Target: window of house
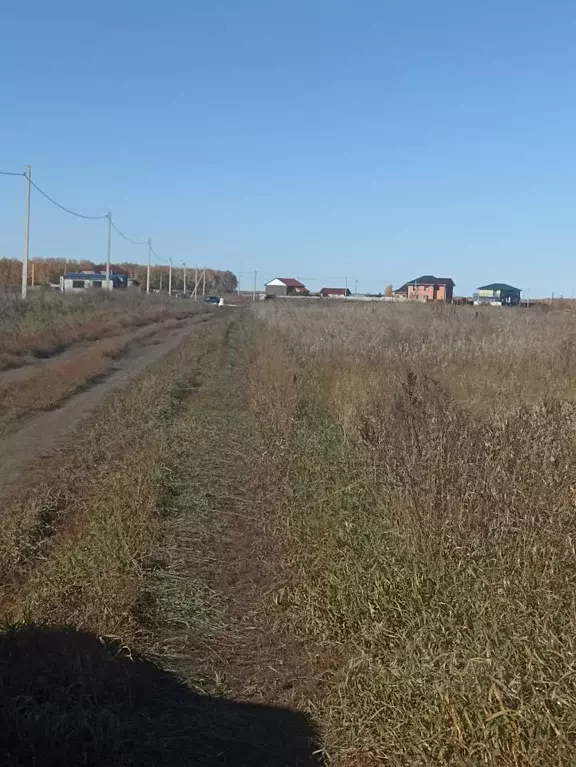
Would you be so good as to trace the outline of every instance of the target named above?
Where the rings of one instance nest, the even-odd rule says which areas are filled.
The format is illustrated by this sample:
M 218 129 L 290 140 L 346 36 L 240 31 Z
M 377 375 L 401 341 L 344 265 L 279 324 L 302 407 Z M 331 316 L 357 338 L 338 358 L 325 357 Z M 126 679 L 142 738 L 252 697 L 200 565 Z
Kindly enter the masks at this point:
M 92 287 L 95 288 L 102 288 L 102 282 L 100 281 L 93 281 L 92 283 Z
M 76 289 L 85 287 L 85 281 L 83 280 L 73 280 L 72 283 L 72 288 L 76 288 Z

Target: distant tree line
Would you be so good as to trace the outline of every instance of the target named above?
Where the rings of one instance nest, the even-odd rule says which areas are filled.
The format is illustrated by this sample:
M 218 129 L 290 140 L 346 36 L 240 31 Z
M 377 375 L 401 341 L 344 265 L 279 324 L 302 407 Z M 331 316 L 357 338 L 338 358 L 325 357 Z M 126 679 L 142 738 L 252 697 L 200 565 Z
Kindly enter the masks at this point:
M 89 261 L 57 259 L 33 259 L 29 265 L 29 285 L 44 285 L 51 283 L 58 283 L 60 276 L 68 272 L 93 270 L 97 264 Z M 206 293 L 223 293 L 232 292 L 237 289 L 238 279 L 232 272 L 210 269 L 206 269 L 205 284 Z M 21 284 L 22 262 L 15 259 L 1 258 L 0 263 L 0 290 L 17 290 Z M 151 267 L 151 290 L 167 290 L 169 267 L 165 265 Z M 127 270 L 131 278 L 142 287 L 146 287 L 146 266 L 125 262 L 118 265 Z M 172 290 L 183 291 L 183 267 L 172 267 Z M 187 272 L 187 291 L 193 290 L 195 271 L 189 268 Z M 203 271 L 198 269 L 199 291 L 202 287 L 201 276 Z

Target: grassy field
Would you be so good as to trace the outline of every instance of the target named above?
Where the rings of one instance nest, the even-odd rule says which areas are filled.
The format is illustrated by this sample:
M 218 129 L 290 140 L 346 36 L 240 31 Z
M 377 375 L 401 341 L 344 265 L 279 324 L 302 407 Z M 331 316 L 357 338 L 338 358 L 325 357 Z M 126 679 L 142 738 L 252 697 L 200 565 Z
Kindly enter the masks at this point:
M 298 734 L 245 762 L 257 765 L 319 765 L 319 751 L 335 766 L 571 766 L 576 735 L 576 558 L 573 523 L 576 500 L 576 315 L 567 308 L 519 310 L 293 301 L 268 302 L 220 314 L 104 406 L 65 450 L 34 469 L 27 486 L 4 507 L 0 536 L 0 606 L 3 620 L 21 627 L 66 626 L 85 634 L 19 634 L 21 657 L 12 673 L 0 703 L 0 747 L 18 762 L 23 732 L 34 754 L 54 753 L 54 764 L 74 762 L 89 744 L 90 764 L 180 764 L 189 746 L 209 764 L 247 744 L 243 713 L 217 715 L 197 732 L 189 730 L 195 714 L 162 669 L 174 670 L 197 694 L 292 707 L 307 712 L 322 730 L 321 748 L 309 719 L 298 720 Z M 138 702 L 123 710 L 120 700 L 166 685 L 171 689 L 143 722 Z M 45 675 L 35 644 L 66 656 L 69 668 Z M 131 679 L 139 652 L 150 665 L 134 689 Z M 102 657 L 97 637 L 116 638 Z M 95 663 L 80 673 L 74 659 L 88 657 Z M 101 701 L 110 698 L 113 714 L 103 716 Z M 0 635 L 0 648 L 11 643 L 11 633 Z M 254 737 L 263 745 L 269 725 Z M 231 731 L 212 737 L 228 721 Z
M 116 335 L 126 330 L 169 319 L 185 317 L 202 309 L 195 302 L 171 300 L 164 296 L 148 295 L 134 291 L 106 293 L 96 291 L 80 295 L 65 295 L 58 292 L 41 291 L 31 294 L 29 300 L 25 301 L 9 296 L 0 297 L 0 370 L 23 365 L 36 358 L 49 357 L 77 342 L 90 342 L 106 337 Z
M 251 370 L 251 402 L 267 440 L 265 460 L 273 493 L 269 523 L 294 537 L 296 575 L 283 598 L 292 633 L 306 636 L 317 654 L 339 659 L 323 693 L 308 700 L 310 708 L 326 729 L 326 748 L 339 765 L 573 765 L 576 730 L 576 553 L 574 548 L 576 493 L 576 315 L 569 311 L 530 311 L 394 305 L 312 304 L 279 301 L 255 307 L 260 325 L 257 357 Z

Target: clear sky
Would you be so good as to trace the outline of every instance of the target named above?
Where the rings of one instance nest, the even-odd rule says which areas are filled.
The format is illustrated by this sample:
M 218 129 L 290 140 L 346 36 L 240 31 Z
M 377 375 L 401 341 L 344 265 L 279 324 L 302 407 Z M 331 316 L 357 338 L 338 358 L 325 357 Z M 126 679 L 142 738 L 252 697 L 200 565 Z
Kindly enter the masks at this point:
M 259 280 L 276 276 L 298 276 L 314 288 L 359 280 L 359 289 L 374 291 L 426 273 L 454 277 L 457 294 L 468 294 L 479 284 L 504 280 L 538 295 L 570 295 L 576 284 L 576 5 L 573 0 L 160 0 L 101 0 L 95 4 L 74 0 L 7 0 L 0 10 L 0 169 L 21 170 L 30 163 L 35 181 L 63 203 L 89 215 L 112 211 L 119 225 L 133 238 L 152 238 L 160 256 L 244 272 L 259 271 Z M 31 255 L 104 258 L 105 224 L 73 220 L 34 195 Z M 0 256 L 21 255 L 23 193 L 22 180 L 0 177 Z M 146 260 L 146 252 L 115 238 L 113 260 Z

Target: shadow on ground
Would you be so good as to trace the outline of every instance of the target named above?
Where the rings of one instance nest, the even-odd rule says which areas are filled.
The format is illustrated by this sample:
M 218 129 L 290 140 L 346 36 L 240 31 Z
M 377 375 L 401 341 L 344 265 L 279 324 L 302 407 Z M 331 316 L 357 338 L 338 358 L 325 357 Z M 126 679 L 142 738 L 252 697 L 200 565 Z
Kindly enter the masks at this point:
M 321 764 L 319 737 L 309 718 L 302 713 L 214 698 L 195 693 L 175 676 L 144 659 L 130 654 L 116 642 L 71 629 L 28 626 L 9 629 L 0 634 L 0 764 L 7 766 L 61 767 L 65 765 L 136 765 L 140 767 L 188 765 L 210 765 L 258 767 L 316 767 Z

